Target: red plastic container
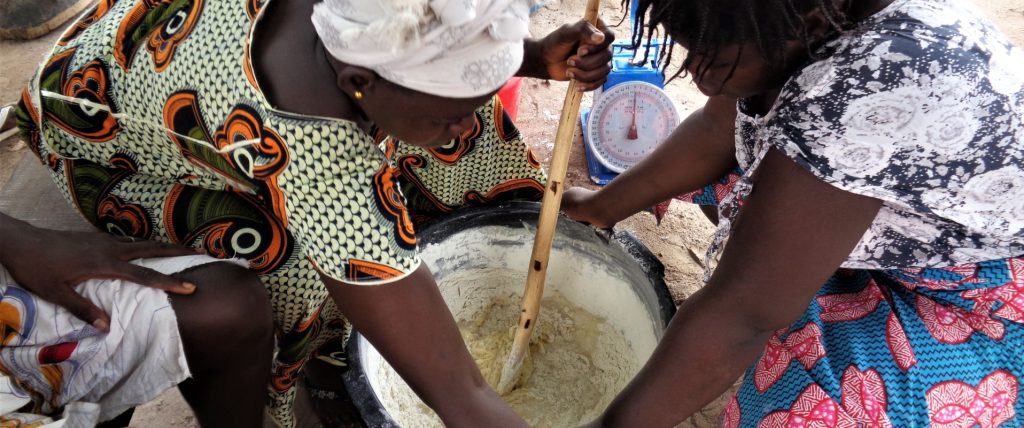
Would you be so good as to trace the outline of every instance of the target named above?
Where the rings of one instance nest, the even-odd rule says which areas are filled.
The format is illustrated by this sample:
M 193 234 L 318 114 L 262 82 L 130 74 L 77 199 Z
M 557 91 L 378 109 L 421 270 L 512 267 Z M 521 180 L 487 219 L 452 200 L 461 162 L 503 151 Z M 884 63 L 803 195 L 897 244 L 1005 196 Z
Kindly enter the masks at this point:
M 498 92 L 497 94 L 510 118 L 515 121 L 517 117 L 518 106 L 522 81 L 522 77 L 512 77 Z

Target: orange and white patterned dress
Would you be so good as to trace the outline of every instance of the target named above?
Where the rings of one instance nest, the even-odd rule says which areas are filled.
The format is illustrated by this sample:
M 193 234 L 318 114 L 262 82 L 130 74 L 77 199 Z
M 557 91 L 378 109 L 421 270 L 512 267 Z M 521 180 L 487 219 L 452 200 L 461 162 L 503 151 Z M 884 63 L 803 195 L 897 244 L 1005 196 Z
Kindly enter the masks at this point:
M 245 259 L 269 289 L 278 331 L 278 345 L 271 388 L 272 416 L 286 426 L 293 424 L 290 412 L 297 372 L 314 348 L 344 334 L 344 319 L 328 298 L 318 270 L 341 282 L 371 286 L 398 280 L 419 267 L 414 217 L 444 214 L 465 205 L 504 199 L 539 199 L 545 175 L 496 98 L 476 111 L 476 128 L 443 148 L 428 150 L 405 145 L 382 134 L 370 135 L 348 121 L 298 115 L 274 109 L 260 90 L 248 54 L 264 3 L 256 0 L 101 0 L 96 8 L 72 25 L 63 35 L 23 95 L 17 117 L 31 148 L 49 168 L 68 200 L 95 226 L 110 233 L 201 247 L 216 257 Z

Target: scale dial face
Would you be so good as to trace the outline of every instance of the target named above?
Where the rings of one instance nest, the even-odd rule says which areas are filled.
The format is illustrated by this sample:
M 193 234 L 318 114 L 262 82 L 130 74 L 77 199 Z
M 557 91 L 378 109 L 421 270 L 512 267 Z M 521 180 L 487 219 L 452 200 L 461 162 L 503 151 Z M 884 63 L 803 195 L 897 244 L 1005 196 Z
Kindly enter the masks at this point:
M 662 89 L 649 83 L 636 81 L 621 83 L 597 96 L 588 119 L 588 140 L 598 161 L 613 172 L 620 173 L 637 163 L 651 153 L 679 124 L 680 116 L 673 102 Z

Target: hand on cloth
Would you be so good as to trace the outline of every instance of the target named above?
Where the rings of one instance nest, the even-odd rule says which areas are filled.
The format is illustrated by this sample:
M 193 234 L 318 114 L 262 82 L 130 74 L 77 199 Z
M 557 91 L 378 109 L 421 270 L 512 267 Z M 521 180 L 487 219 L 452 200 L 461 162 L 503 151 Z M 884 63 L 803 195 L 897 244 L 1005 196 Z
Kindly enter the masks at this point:
M 523 62 L 518 75 L 528 77 L 565 81 L 571 78 L 576 79 L 580 91 L 589 91 L 599 88 L 606 80 L 611 68 L 612 53 L 610 47 L 615 38 L 614 33 L 608 29 L 604 22 L 599 19 L 596 27 L 582 20 L 572 24 L 563 25 L 543 38 L 535 40 L 526 40 L 524 48 L 525 52 Z
M 18 285 L 45 300 L 65 308 L 78 318 L 105 332 L 109 330 L 110 318 L 103 310 L 76 292 L 75 285 L 91 279 L 120 279 L 178 294 L 190 294 L 196 290 L 194 285 L 131 263 L 133 259 L 197 255 L 196 249 L 134 238 L 120 237 L 97 232 L 70 232 L 38 228 L 0 213 L 0 235 L 5 238 L 0 250 L 0 263 L 10 274 Z

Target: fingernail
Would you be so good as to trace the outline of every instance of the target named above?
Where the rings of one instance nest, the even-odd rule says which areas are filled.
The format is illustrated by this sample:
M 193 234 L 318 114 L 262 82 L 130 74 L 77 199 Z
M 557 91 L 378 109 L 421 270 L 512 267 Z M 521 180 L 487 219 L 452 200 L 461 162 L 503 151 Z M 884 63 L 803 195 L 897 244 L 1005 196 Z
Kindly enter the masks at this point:
M 183 282 L 182 285 L 185 290 L 190 293 L 195 291 L 196 287 L 193 283 L 189 282 Z
M 591 37 L 592 41 L 596 42 L 600 42 L 603 41 L 604 37 L 605 36 L 601 33 L 594 33 Z
M 92 324 L 96 329 L 101 331 L 104 332 L 108 332 L 109 330 L 109 325 L 104 319 L 100 318 L 93 321 Z
M 576 64 L 575 60 L 571 59 L 570 58 L 567 62 L 567 65 L 571 67 L 574 67 Z
M 573 79 L 574 77 L 574 73 L 570 71 L 566 73 L 566 74 L 569 79 Z

